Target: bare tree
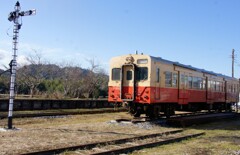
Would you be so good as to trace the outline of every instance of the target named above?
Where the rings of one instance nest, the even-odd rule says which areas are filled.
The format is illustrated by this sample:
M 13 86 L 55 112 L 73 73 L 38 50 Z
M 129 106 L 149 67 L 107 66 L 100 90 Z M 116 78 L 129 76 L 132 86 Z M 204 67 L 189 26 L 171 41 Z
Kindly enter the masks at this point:
M 49 79 L 47 78 L 52 77 L 51 74 L 53 74 L 53 67 L 54 65 L 47 64 L 46 62 L 44 63 L 42 59 L 42 55 L 35 50 L 34 49 L 35 55 L 31 55 L 28 57 L 27 58 L 28 63 L 31 63 L 28 65 L 22 66 L 22 67 L 18 69 L 17 80 L 18 85 L 22 85 L 26 86 L 29 90 L 29 93 L 32 98 L 33 96 L 33 95 L 38 93 L 38 91 L 37 86 L 45 79 Z
M 96 62 L 94 58 L 93 59 L 87 60 L 89 62 L 90 66 L 88 70 L 87 76 L 84 83 L 85 85 L 85 87 L 89 97 L 95 97 L 99 95 L 100 94 L 97 94 L 102 87 L 103 89 L 103 84 L 106 84 L 107 78 L 106 79 L 106 74 L 104 70 L 98 62 Z
M 79 93 L 81 85 L 82 76 L 82 71 L 79 67 L 75 67 L 67 66 L 69 67 L 65 67 L 61 70 L 63 70 L 63 74 L 61 78 L 64 90 L 64 96 L 79 97 Z
M 24 88 L 18 90 L 25 90 L 22 92 L 30 94 L 31 98 L 33 95 L 43 93 L 47 95 L 54 95 L 54 97 L 72 97 L 77 98 L 84 97 L 97 97 L 103 91 L 107 92 L 107 87 L 108 77 L 103 69 L 100 64 L 93 59 L 88 60 L 90 67 L 87 69 L 83 69 L 77 65 L 74 65 L 70 63 L 66 63 L 61 65 L 54 65 L 46 62 L 43 62 L 42 55 L 35 50 L 34 49 L 35 55 L 28 56 L 27 60 L 29 65 L 22 66 L 18 70 L 17 79 L 17 83 L 19 87 Z

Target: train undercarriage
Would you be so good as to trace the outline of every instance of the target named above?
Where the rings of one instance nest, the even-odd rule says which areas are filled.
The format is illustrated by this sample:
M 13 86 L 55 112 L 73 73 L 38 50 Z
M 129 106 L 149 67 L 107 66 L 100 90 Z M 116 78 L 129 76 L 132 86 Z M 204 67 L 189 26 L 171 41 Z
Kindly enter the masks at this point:
M 199 112 L 202 110 L 206 110 L 209 112 L 219 112 L 226 111 L 231 112 L 233 106 L 236 107 L 236 111 L 237 109 L 237 104 L 235 103 L 216 103 L 212 104 L 202 103 L 191 103 L 184 105 L 180 105 L 177 103 L 171 103 L 151 104 L 143 104 L 131 102 L 123 102 L 123 107 L 127 108 L 128 112 L 133 116 L 136 117 L 140 117 L 141 114 L 145 114 L 147 117 L 152 118 L 157 118 L 163 116 L 167 116 L 165 117 L 169 118 L 175 114 L 175 111 L 184 111 L 195 112 Z

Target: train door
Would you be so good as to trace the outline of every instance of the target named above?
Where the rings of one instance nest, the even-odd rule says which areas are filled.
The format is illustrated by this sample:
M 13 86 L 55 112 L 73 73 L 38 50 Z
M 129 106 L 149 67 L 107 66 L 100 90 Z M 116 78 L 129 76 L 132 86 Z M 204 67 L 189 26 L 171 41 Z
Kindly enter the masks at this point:
M 156 68 L 156 75 L 155 79 L 156 77 L 155 84 L 155 99 L 158 100 L 160 99 L 160 84 L 161 84 L 160 80 L 161 82 L 160 77 L 160 68 Z
M 229 89 L 230 85 L 229 87 L 229 82 L 225 81 L 225 95 L 226 103 L 230 102 L 230 98 Z
M 209 77 L 205 78 L 207 79 L 207 103 L 212 103 L 213 101 L 213 93 L 212 90 L 213 92 L 212 88 L 213 82 Z
M 188 77 L 186 73 L 180 73 L 179 71 L 179 96 L 178 94 L 179 100 L 179 104 L 187 104 L 188 102 L 189 94 L 187 85 L 188 83 Z
M 122 66 L 121 83 L 121 99 L 124 101 L 133 101 L 135 98 L 135 93 L 134 95 L 135 89 L 135 66 L 132 64 L 126 64 Z

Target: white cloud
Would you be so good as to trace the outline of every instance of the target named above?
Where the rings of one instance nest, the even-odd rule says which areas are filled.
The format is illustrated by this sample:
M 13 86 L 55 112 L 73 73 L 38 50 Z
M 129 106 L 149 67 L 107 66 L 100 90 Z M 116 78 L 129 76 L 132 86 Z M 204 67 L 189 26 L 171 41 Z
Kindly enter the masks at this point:
M 17 59 L 18 66 L 23 66 L 29 64 L 30 64 L 28 60 L 27 62 L 27 57 L 23 55 L 20 55 Z
M 32 56 L 34 57 L 36 54 L 35 52 L 41 56 L 41 60 L 47 62 L 54 63 L 60 65 L 68 64 L 77 66 L 81 66 L 83 68 L 89 68 L 90 63 L 86 60 L 90 60 L 94 59 L 97 63 L 98 61 L 103 69 L 104 67 L 107 72 L 108 70 L 108 63 L 104 62 L 104 58 L 100 57 L 97 57 L 90 53 L 94 53 L 95 52 L 87 51 L 73 51 L 72 49 L 52 48 L 42 46 L 33 44 L 24 43 L 20 43 L 18 49 L 17 56 L 17 60 L 18 66 L 20 66 L 28 64 L 26 58 Z M 0 41 L 0 68 L 2 69 L 6 68 L 3 66 L 8 66 L 8 65 L 12 59 L 12 43 L 8 41 Z
M 0 49 L 0 69 L 5 69 L 5 66 L 8 66 L 9 62 L 10 62 L 11 58 L 12 55 L 7 51 L 3 49 Z

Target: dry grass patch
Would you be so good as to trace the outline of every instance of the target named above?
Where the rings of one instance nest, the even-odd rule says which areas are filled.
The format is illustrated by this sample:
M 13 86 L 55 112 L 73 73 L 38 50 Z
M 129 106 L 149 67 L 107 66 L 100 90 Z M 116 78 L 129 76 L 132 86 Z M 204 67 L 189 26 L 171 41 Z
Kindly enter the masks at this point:
M 0 132 L 0 154 L 18 154 L 22 153 L 35 151 L 40 150 L 57 148 L 61 147 L 72 146 L 89 143 L 131 137 L 138 135 L 142 135 L 150 133 L 154 133 L 163 132 L 170 129 L 169 128 L 153 125 L 149 128 L 128 124 L 124 124 L 110 123 L 110 121 L 119 117 L 129 117 L 129 114 L 123 112 L 121 113 L 95 114 L 93 115 L 78 115 L 56 118 L 30 118 L 14 119 L 12 124 L 21 130 L 16 131 Z M 7 119 L 0 120 L 0 126 L 6 126 Z

